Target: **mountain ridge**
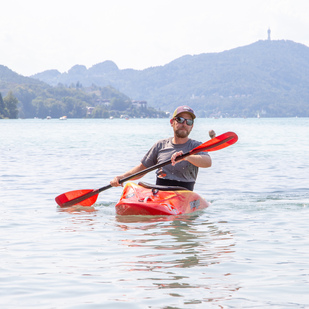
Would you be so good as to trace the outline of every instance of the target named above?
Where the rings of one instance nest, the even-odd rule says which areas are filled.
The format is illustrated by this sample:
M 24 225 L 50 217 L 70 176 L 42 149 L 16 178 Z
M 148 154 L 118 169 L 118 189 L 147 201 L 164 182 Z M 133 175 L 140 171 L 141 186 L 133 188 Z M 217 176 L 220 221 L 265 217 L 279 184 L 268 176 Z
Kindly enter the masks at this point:
M 302 44 L 284 40 L 275 41 L 261 40 L 252 44 L 216 53 L 204 53 L 196 55 L 185 55 L 172 61 L 166 65 L 147 68 L 143 70 L 126 69 L 120 70 L 114 62 L 109 60 L 96 64 L 88 69 L 81 65 L 74 66 L 66 73 L 46 71 L 31 76 L 50 85 L 67 84 L 79 82 L 84 86 L 95 84 L 102 87 L 108 85 L 114 87 L 123 93 L 138 100 L 147 100 L 149 104 L 163 109 L 170 110 L 181 104 L 193 105 L 204 116 L 221 116 L 225 114 L 251 117 L 261 112 L 268 116 L 293 116 L 302 115 L 309 116 L 309 94 L 307 85 L 309 84 L 309 48 Z M 285 106 L 286 113 L 280 113 L 277 104 Z M 247 105 L 252 107 L 251 112 L 247 111 Z M 291 100 L 294 104 L 295 112 L 291 106 Z
M 36 104 L 52 104 L 42 97 L 42 91 L 48 94 L 49 101 L 53 98 L 53 92 L 61 93 L 58 87 L 76 88 L 88 92 L 90 88 L 100 87 L 117 90 L 122 98 L 126 97 L 134 100 L 147 101 L 148 105 L 160 110 L 172 112 L 176 106 L 186 104 L 194 108 L 199 117 L 255 117 L 259 115 L 267 117 L 309 117 L 309 48 L 302 44 L 284 40 L 275 41 L 261 40 L 251 44 L 215 53 L 204 53 L 196 55 L 185 55 L 161 66 L 150 67 L 143 70 L 125 69 L 120 70 L 113 61 L 107 60 L 96 64 L 87 69 L 84 65 L 76 64 L 67 72 L 61 73 L 55 69 L 42 72 L 29 77 L 25 77 L 14 72 L 5 66 L 0 65 L 0 92 L 3 96 L 10 91 L 16 92 L 24 113 L 27 114 L 26 106 Z M 57 94 L 57 101 L 62 100 Z

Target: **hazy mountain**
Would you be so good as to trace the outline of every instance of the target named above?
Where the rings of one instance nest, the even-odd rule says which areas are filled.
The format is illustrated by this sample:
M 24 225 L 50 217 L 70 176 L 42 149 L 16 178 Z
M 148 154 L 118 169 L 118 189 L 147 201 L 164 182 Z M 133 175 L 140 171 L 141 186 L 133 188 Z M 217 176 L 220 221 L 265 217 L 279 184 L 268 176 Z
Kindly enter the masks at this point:
M 210 116 L 219 116 L 224 114 L 242 116 L 254 116 L 258 113 L 268 116 L 309 116 L 309 50 L 307 46 L 290 41 L 270 41 L 259 41 L 250 45 L 218 53 L 208 53 L 197 55 L 187 55 L 177 59 L 163 66 L 153 67 L 143 70 L 135 70 L 131 69 L 119 70 L 116 64 L 111 61 L 107 61 L 95 65 L 89 69 L 81 65 L 76 65 L 66 73 L 61 73 L 55 70 L 47 71 L 31 76 L 52 85 L 60 83 L 68 85 L 79 82 L 84 86 L 95 84 L 99 86 L 111 86 L 131 97 L 138 100 L 147 100 L 149 105 L 169 110 L 180 104 L 190 104 L 203 115 Z
M 185 55 L 163 66 L 153 67 L 142 70 L 126 69 L 121 71 L 113 61 L 107 61 L 94 65 L 88 69 L 83 65 L 75 65 L 68 72 L 62 73 L 56 70 L 51 70 L 36 74 L 30 78 L 21 76 L 4 66 L 0 66 L 0 91 L 3 95 L 9 90 L 13 90 L 17 84 L 27 84 L 33 89 L 46 88 L 59 85 L 71 87 L 77 84 L 81 87 L 97 86 L 102 87 L 110 86 L 134 100 L 144 100 L 148 102 L 148 106 L 153 106 L 162 110 L 171 111 L 180 104 L 187 104 L 191 106 L 198 112 L 199 116 L 223 116 L 254 117 L 258 114 L 265 117 L 304 116 L 309 118 L 309 50 L 307 46 L 290 41 L 268 41 L 259 41 L 249 45 L 218 53 L 207 53 L 196 55 Z
M 0 92 L 6 93 L 17 85 L 25 84 L 29 85 L 50 87 L 49 85 L 44 83 L 44 82 L 34 78 L 29 77 L 25 77 L 13 71 L 7 67 L 3 65 L 0 65 Z

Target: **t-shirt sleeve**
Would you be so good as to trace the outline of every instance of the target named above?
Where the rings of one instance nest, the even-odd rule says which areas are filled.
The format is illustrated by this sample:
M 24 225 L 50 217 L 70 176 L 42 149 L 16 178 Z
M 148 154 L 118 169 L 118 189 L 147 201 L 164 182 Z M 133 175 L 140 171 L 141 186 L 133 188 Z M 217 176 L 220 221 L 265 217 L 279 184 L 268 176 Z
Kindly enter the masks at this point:
M 151 166 L 153 166 L 157 164 L 158 145 L 157 143 L 153 145 L 145 155 L 141 161 L 142 164 L 147 168 Z

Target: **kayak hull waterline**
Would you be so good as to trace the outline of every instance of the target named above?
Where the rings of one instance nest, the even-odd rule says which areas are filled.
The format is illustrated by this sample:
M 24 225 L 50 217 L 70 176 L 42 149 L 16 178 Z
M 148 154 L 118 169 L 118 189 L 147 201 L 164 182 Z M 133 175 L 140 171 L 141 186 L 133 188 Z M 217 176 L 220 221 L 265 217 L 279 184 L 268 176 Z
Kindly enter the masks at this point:
M 130 182 L 125 185 L 121 198 L 115 206 L 117 215 L 176 215 L 187 214 L 207 208 L 211 204 L 196 193 L 181 187 L 172 187 L 153 185 L 140 182 L 139 184 Z

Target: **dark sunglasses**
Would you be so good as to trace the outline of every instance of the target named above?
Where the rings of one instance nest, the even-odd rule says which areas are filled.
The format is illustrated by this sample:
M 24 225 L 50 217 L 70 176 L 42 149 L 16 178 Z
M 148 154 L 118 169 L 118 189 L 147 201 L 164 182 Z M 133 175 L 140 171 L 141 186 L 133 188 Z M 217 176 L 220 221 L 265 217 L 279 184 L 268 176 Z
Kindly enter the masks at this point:
M 192 119 L 188 119 L 181 117 L 176 117 L 174 118 L 178 123 L 183 124 L 185 121 L 188 126 L 192 126 L 194 122 L 194 120 Z

